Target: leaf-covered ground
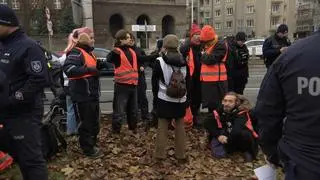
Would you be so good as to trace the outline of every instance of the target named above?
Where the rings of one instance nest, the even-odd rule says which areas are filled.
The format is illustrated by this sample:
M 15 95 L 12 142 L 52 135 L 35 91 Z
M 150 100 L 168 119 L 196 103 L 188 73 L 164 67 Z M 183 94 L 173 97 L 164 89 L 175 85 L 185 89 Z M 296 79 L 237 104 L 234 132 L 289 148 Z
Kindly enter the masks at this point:
M 139 180 L 150 179 L 166 179 L 170 180 L 181 179 L 217 180 L 228 179 L 234 180 L 239 179 L 251 179 L 253 173 L 253 169 L 265 164 L 260 154 L 257 161 L 250 163 L 244 163 L 243 158 L 241 154 L 235 154 L 226 159 L 219 160 L 211 157 L 210 152 L 207 148 L 207 142 L 204 130 L 199 130 L 193 129 L 187 132 L 187 162 L 182 164 L 177 162 L 174 156 L 174 134 L 171 130 L 169 134 L 168 151 L 168 156 L 166 160 L 158 162 L 153 158 L 153 154 L 155 145 L 156 129 L 152 129 L 148 132 L 144 132 L 142 127 L 137 134 L 132 134 L 124 124 L 120 137 L 110 133 L 110 116 L 103 116 L 101 124 L 101 131 L 99 137 L 100 141 L 99 145 L 105 156 L 102 158 L 94 160 L 84 157 L 80 152 L 76 138 L 67 138 L 69 146 L 67 152 L 61 153 L 47 164 L 50 174 L 50 179 L 77 179 L 81 180 L 120 179 L 135 179 Z M 0 175 L 0 179 L 20 179 L 18 173 L 17 167 L 13 167 L 6 172 Z

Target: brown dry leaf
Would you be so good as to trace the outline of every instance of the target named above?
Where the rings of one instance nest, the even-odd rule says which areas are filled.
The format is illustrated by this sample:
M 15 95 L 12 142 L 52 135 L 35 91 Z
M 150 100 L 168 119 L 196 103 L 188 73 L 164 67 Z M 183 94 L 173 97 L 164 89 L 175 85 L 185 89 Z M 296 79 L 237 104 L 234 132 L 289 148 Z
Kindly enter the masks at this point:
M 70 174 L 74 171 L 74 169 L 70 167 L 68 167 L 61 169 L 61 173 L 62 171 L 64 174 L 64 175 L 68 176 Z
M 135 173 L 139 172 L 139 166 L 130 166 L 129 171 L 130 174 L 137 174 Z
M 116 147 L 112 149 L 112 153 L 116 155 L 120 153 L 121 151 L 121 149 Z

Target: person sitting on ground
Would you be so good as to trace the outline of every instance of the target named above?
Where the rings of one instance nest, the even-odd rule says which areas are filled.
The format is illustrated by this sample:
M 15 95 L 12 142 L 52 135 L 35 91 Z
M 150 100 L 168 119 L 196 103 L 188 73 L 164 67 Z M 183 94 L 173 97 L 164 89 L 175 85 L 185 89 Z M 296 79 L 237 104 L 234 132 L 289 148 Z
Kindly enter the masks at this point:
M 253 127 L 251 123 L 249 112 L 251 108 L 248 100 L 244 97 L 239 95 L 234 92 L 228 92 L 224 97 L 222 101 L 222 105 L 217 109 L 213 111 L 213 114 L 206 119 L 204 125 L 209 134 L 208 137 L 212 154 L 215 158 L 223 158 L 227 156 L 227 152 L 229 154 L 233 152 L 240 151 L 245 153 L 245 161 L 250 162 L 256 157 L 258 149 L 257 142 L 258 136 Z

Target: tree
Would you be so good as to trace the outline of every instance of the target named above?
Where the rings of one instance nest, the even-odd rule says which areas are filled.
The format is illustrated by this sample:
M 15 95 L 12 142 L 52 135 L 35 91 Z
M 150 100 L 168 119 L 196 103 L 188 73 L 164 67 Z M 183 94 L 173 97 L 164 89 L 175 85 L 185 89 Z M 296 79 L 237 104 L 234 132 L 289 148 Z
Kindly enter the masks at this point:
M 63 15 L 62 16 L 61 21 L 60 19 L 61 24 L 59 26 L 59 32 L 62 33 L 68 33 L 72 32 L 72 30 L 78 27 L 74 22 L 73 19 L 72 9 L 70 5 L 66 6 L 65 6 L 62 12 Z

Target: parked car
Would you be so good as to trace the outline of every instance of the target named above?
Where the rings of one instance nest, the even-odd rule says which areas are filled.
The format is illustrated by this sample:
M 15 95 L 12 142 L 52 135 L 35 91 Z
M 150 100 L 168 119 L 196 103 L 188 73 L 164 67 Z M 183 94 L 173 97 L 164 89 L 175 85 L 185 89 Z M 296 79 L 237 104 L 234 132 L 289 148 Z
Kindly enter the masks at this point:
M 100 73 L 103 75 L 113 75 L 114 73 L 114 65 L 111 63 L 106 62 L 106 60 L 107 55 L 110 53 L 110 50 L 109 50 L 102 48 L 95 48 L 93 51 L 93 53 L 96 57 L 98 61 L 102 61 L 107 63 L 107 67 L 100 70 Z
M 263 55 L 262 46 L 263 48 L 263 44 L 265 40 L 263 39 L 251 39 L 253 40 L 249 40 L 245 42 L 246 46 L 247 46 L 249 51 L 249 55 L 252 56 L 254 55 L 260 57 L 261 59 Z

